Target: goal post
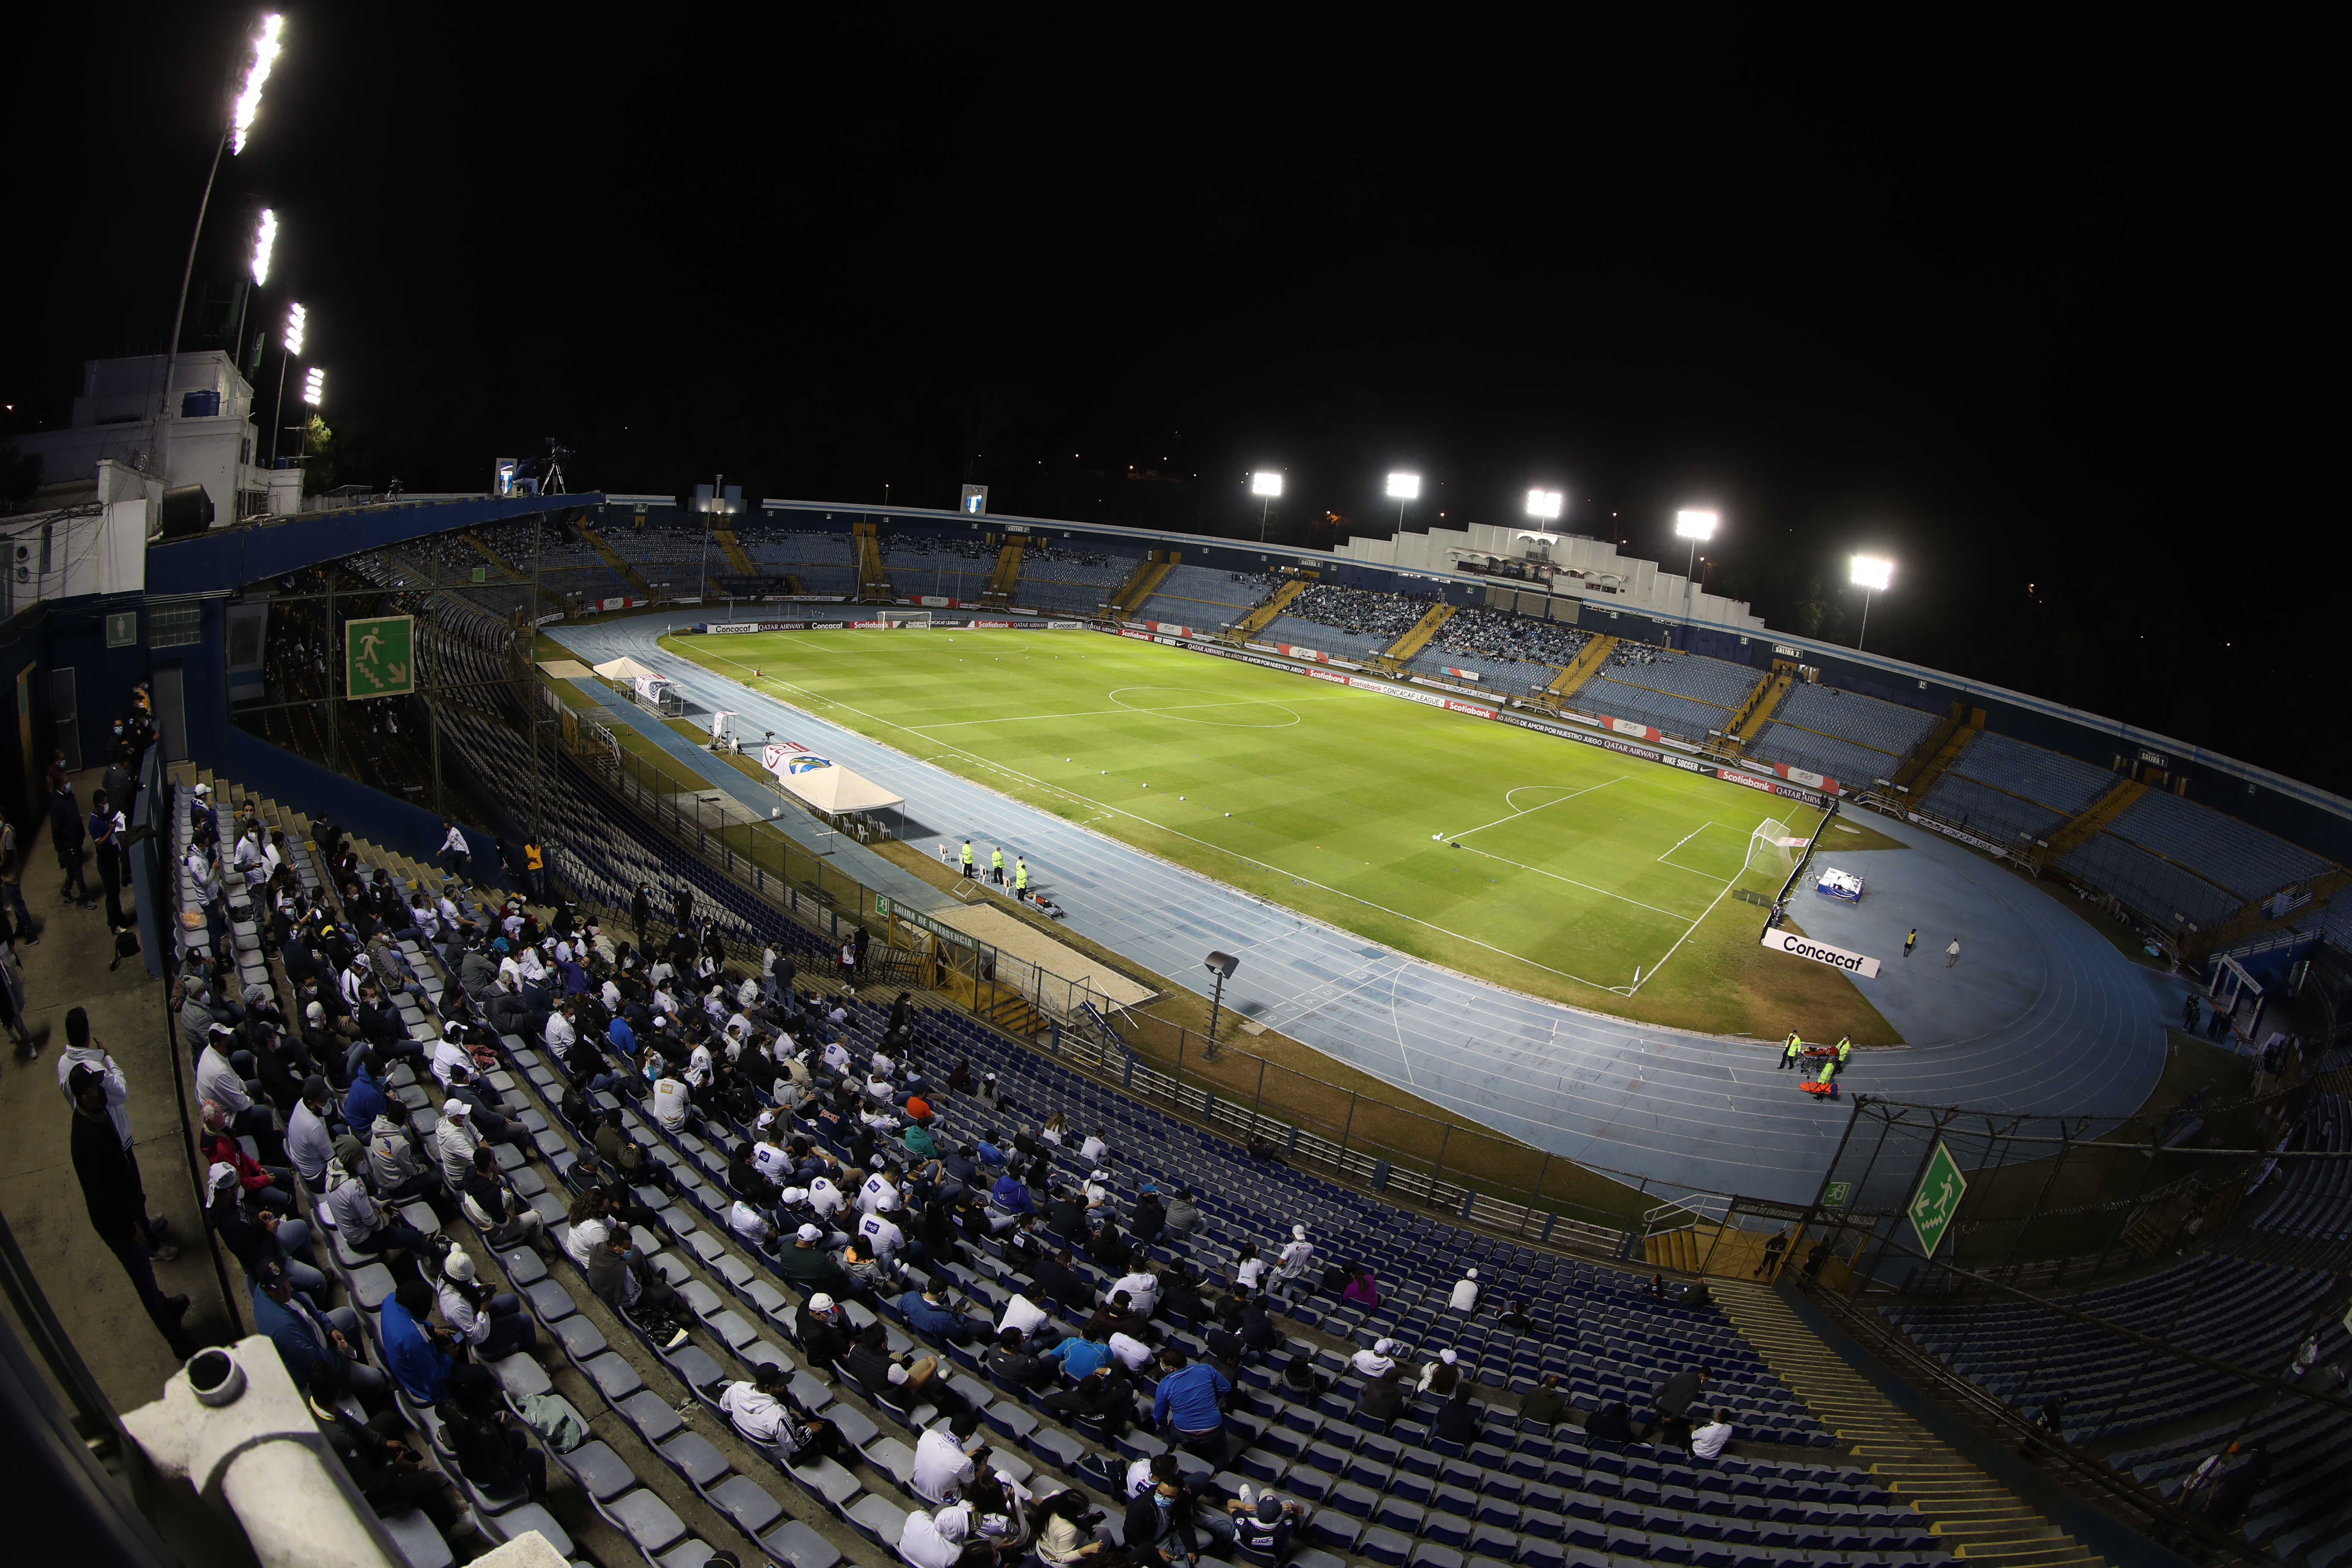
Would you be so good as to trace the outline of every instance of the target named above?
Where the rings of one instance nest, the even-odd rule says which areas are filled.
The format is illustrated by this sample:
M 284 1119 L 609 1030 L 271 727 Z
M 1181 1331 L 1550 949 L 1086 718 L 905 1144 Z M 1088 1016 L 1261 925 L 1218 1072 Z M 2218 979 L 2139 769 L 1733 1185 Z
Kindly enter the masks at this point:
M 931 611 L 926 610 L 913 611 L 891 610 L 880 617 L 894 629 L 932 629 Z
M 1742 870 L 1742 876 L 1761 869 L 1776 881 L 1784 879 L 1795 869 L 1794 851 L 1780 841 L 1791 837 L 1787 824 L 1782 820 L 1767 818 L 1751 833 Z

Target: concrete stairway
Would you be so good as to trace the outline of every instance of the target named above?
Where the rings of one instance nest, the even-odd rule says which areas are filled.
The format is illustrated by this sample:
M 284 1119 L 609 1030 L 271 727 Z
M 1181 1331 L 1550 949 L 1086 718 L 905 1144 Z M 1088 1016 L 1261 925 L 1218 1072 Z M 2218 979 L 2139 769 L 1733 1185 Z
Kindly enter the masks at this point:
M 1114 618 L 1126 618 L 1133 616 L 1140 605 L 1148 600 L 1176 563 L 1167 552 L 1154 551 L 1149 559 L 1141 563 L 1115 593 L 1110 602 L 1109 612 Z
M 602 562 L 623 579 L 635 594 L 650 598 L 654 595 L 651 586 L 634 566 L 625 561 L 583 518 L 574 525 L 579 535 L 597 554 Z
M 1727 728 L 1727 732 L 1742 746 L 1752 741 L 1766 724 L 1793 683 L 1796 676 L 1796 666 L 1780 661 L 1759 680 Z
M 879 544 L 878 526 L 872 522 L 858 522 L 853 526 L 854 547 L 856 554 L 859 584 L 858 602 L 889 604 L 896 596 Z
M 488 564 L 509 578 L 519 582 L 526 580 L 526 575 L 508 561 L 478 535 L 470 531 L 461 532 L 459 537 L 484 558 Z
M 1981 733 L 1986 724 L 1986 710 L 1955 702 L 1947 717 L 1894 775 L 1894 782 L 1906 789 L 1914 798 L 1924 795 L 1957 761 L 1978 734 Z
M 1295 578 L 1280 584 L 1270 600 L 1252 610 L 1232 627 L 1230 634 L 1238 640 L 1253 637 L 1282 614 L 1309 585 L 1308 580 Z
M 1417 623 L 1381 653 L 1381 658 L 1401 665 L 1426 647 L 1444 623 L 1455 613 L 1456 605 L 1441 604 L 1432 607 Z
M 761 574 L 759 564 L 747 553 L 732 528 L 713 527 L 710 537 L 720 548 L 731 574 L 745 577 L 755 577 Z
M 1545 689 L 1543 694 L 1558 701 L 1565 701 L 1595 673 L 1603 667 L 1619 639 L 1610 634 L 1593 636 Z
M 981 602 L 983 608 L 1003 609 L 1010 607 L 1021 576 L 1023 557 L 1026 540 L 1019 536 L 1009 536 L 1003 542 L 998 559 L 982 592 Z
M 2058 1568 L 2103 1561 L 1904 1412 L 1810 1331 L 1774 1288 L 1760 1284 L 1717 1279 L 1708 1287 L 1740 1332 L 1822 1424 L 1863 1462 L 1890 1492 L 1929 1521 L 1932 1532 L 1969 1563 L 2000 1563 L 2023 1568 Z
M 2039 854 L 2042 864 L 2050 864 L 2084 843 L 2123 813 L 2147 791 L 2148 786 L 2129 779 L 2121 779 L 2085 810 L 2065 823 L 2049 836 L 2046 848 Z

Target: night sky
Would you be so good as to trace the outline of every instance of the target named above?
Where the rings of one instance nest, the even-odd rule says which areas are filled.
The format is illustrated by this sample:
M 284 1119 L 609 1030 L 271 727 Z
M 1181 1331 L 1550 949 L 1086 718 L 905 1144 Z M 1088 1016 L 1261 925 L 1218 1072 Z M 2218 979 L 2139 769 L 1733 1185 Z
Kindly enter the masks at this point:
M 1286 470 L 1273 536 L 1299 543 L 1393 530 L 1382 474 L 1414 468 L 1428 486 L 1406 523 L 1517 522 L 1530 485 L 1569 491 L 1568 527 L 1675 565 L 1674 510 L 1707 504 L 1726 516 L 1709 580 L 1786 629 L 1853 642 L 1861 608 L 1843 565 L 1856 549 L 1893 555 L 1896 585 L 1871 607 L 1869 647 L 2152 727 L 2341 790 L 2352 780 L 2352 747 L 2314 690 L 2343 675 L 2343 510 L 2316 471 L 2336 436 L 2331 175 L 2307 152 L 2336 138 L 2299 75 L 2318 43 L 2270 37 L 2264 70 L 2238 69 L 2229 39 L 2180 37 L 1900 45 L 1677 34 L 1634 41 L 1397 36 L 1377 55 L 1274 37 L 1023 37 L 984 22 L 925 38 L 917 17 L 866 36 L 688 13 L 333 5 L 295 5 L 251 147 L 222 168 L 197 280 L 235 273 L 259 205 L 278 213 L 278 266 L 247 331 L 275 326 L 289 296 L 310 308 L 310 361 L 328 368 L 335 482 L 478 490 L 493 459 L 563 438 L 575 487 L 674 493 L 720 470 L 753 496 L 950 506 L 961 481 L 987 482 L 995 511 L 1255 535 L 1249 468 Z M 82 359 L 163 346 L 196 197 L 253 9 L 190 5 L 63 8 L 33 26 L 12 90 L 19 307 L 0 380 L 15 428 L 65 421 Z

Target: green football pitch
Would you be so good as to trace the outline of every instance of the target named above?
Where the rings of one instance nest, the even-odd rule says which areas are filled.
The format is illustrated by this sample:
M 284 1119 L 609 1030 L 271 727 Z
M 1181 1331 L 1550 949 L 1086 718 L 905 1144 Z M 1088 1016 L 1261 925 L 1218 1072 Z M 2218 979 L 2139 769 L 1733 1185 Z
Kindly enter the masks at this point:
M 1769 839 L 1811 834 L 1819 814 L 1802 804 L 1528 731 L 1192 651 L 1093 634 L 935 630 L 921 632 L 805 632 L 664 638 L 663 647 L 730 678 L 1091 828 L 1391 946 L 1510 986 L 1601 1010 L 1727 1032 L 1836 1026 L 1861 1040 L 1892 1035 L 1843 976 L 1759 950 L 1759 909 L 1733 893 L 1777 891 L 1790 861 Z M 986 853 L 984 825 L 934 824 L 936 832 L 971 831 Z

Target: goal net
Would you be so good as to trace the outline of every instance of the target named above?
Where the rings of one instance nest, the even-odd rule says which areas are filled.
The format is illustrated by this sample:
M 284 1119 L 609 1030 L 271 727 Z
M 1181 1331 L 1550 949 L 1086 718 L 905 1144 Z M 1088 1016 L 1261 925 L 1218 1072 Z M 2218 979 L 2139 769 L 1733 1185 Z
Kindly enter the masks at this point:
M 931 613 L 928 610 L 917 611 L 893 610 L 882 617 L 888 625 L 897 629 L 931 629 L 932 624 Z
M 1776 883 L 1785 879 L 1794 869 L 1796 849 L 1781 841 L 1792 837 L 1787 823 L 1777 819 L 1766 819 L 1756 827 L 1748 842 L 1743 873 L 1762 872 Z

